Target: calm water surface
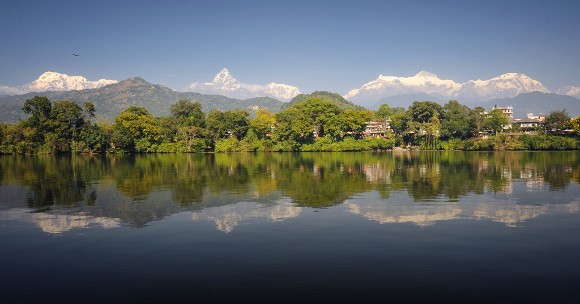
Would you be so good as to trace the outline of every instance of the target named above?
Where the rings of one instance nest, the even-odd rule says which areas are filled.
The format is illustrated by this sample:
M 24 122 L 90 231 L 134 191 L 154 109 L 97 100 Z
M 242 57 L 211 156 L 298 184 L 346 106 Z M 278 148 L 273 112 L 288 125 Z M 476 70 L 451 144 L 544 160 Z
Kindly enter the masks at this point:
M 0 156 L 0 287 L 2 303 L 120 303 L 141 302 L 145 303 L 304 302 L 395 302 L 424 301 L 517 303 L 556 302 L 576 302 L 580 296 L 580 152 L 480 152 L 386 152 L 380 153 L 224 154 L 93 156 Z

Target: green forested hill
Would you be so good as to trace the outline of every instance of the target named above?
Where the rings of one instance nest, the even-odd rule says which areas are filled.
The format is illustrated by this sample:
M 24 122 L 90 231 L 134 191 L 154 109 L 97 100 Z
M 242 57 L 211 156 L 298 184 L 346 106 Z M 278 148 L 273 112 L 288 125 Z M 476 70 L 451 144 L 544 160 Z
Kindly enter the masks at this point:
M 361 106 L 354 104 L 346 100 L 338 94 L 325 91 L 316 91 L 310 94 L 300 94 L 293 98 L 290 102 L 282 104 L 281 110 L 286 109 L 306 100 L 313 98 L 321 99 L 323 101 L 327 101 L 337 105 L 340 109 L 345 110 L 364 110 L 365 108 Z
M 200 102 L 205 113 L 215 109 L 224 110 L 246 109 L 253 113 L 260 109 L 266 109 L 271 112 L 279 112 L 283 103 L 275 99 L 267 97 L 260 97 L 243 100 L 236 99 L 218 95 L 207 95 L 191 92 L 178 92 L 163 86 L 149 83 L 140 77 L 134 77 L 101 88 L 84 90 L 31 93 L 13 96 L 4 95 L 0 96 L 0 122 L 14 123 L 26 117 L 21 109 L 25 101 L 36 96 L 47 96 L 52 102 L 63 100 L 75 101 L 80 104 L 84 102 L 92 102 L 96 108 L 96 114 L 106 120 L 112 121 L 119 113 L 132 106 L 144 107 L 153 115 L 159 117 L 170 115 L 169 109 L 171 105 L 182 99 Z

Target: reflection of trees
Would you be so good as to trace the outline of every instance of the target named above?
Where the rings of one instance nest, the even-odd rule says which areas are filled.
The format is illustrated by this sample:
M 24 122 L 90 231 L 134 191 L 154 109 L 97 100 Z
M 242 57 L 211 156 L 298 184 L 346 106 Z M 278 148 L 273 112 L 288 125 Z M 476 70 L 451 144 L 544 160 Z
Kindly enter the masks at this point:
M 247 201 L 269 204 L 282 196 L 290 198 L 297 206 L 324 207 L 340 204 L 354 195 L 376 190 L 384 201 L 396 194 L 405 193 L 417 202 L 438 200 L 459 201 L 466 195 L 487 193 L 510 193 L 513 181 L 523 181 L 535 187 L 543 184 L 551 191 L 561 191 L 570 185 L 570 181 L 580 183 L 580 154 L 576 152 L 367 152 L 349 153 L 266 153 L 103 155 L 53 156 L 0 156 L 0 179 L 3 185 L 13 183 L 30 190 L 27 206 L 38 211 L 48 210 L 53 205 L 76 207 L 95 216 L 115 218 L 140 226 L 184 209 L 195 210 Z
M 96 194 L 90 183 L 99 175 L 98 162 L 93 156 L 78 156 L 73 158 L 66 156 L 1 156 L 0 161 L 0 170 L 3 180 L 16 181 L 31 191 L 26 202 L 29 207 L 38 211 L 48 210 L 53 205 L 76 206 L 84 201 L 87 206 L 95 203 Z
M 371 183 L 367 182 L 363 163 L 357 154 L 349 153 L 307 153 L 296 155 L 286 154 L 275 164 L 278 189 L 287 196 L 292 198 L 299 206 L 316 207 L 324 207 L 342 203 L 348 197 L 357 193 L 372 190 Z

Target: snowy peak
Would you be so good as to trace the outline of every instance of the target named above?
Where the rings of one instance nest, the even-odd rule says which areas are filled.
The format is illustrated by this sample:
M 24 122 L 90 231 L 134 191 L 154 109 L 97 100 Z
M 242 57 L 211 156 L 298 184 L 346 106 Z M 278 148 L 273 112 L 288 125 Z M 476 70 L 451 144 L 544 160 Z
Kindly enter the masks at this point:
M 523 74 L 513 73 L 507 73 L 498 77 L 487 80 L 468 81 L 468 82 L 462 85 L 462 89 L 458 92 L 458 96 L 464 96 L 481 99 L 506 98 L 512 98 L 522 93 L 527 93 L 537 91 L 545 93 L 551 93 L 539 81 L 534 80 Z
M 354 100 L 359 99 L 369 99 L 372 101 L 377 101 L 382 98 L 392 96 L 406 94 L 415 94 L 419 93 L 434 94 L 449 96 L 461 88 L 461 85 L 451 80 L 444 80 L 440 79 L 434 74 L 425 71 L 421 71 L 414 76 L 410 77 L 386 76 L 380 75 L 377 80 L 372 81 L 364 85 L 359 89 L 349 91 L 347 95 L 343 96 L 346 99 L 353 98 Z
M 268 85 L 268 92 L 274 96 L 274 97 L 279 98 L 285 100 L 289 100 L 300 94 L 300 90 L 296 87 L 283 84 L 277 84 L 273 82 Z
M 109 84 L 117 83 L 117 80 L 111 80 L 101 79 L 97 81 L 90 81 L 81 76 L 71 76 L 64 74 L 48 71 L 43 74 L 36 80 L 29 84 L 24 85 L 18 88 L 22 91 L 27 92 L 61 91 L 78 90 L 99 88 Z
M 225 67 L 221 72 L 217 74 L 212 82 L 214 86 L 219 87 L 223 89 L 230 90 L 234 90 L 239 88 L 239 83 L 236 79 L 232 77 L 228 70 Z
M 426 71 L 422 71 L 418 73 L 413 77 L 418 78 L 439 78 L 434 74 L 430 73 Z
M 445 80 L 439 79 L 436 75 L 426 71 L 422 71 L 411 77 L 384 76 L 380 75 L 377 80 L 372 81 L 362 86 L 361 88 L 349 91 L 347 95 L 343 96 L 346 99 L 367 105 L 371 105 L 383 98 L 399 95 L 410 94 L 428 94 L 457 99 L 464 98 L 486 100 L 497 98 L 511 98 L 522 93 L 537 91 L 546 93 L 550 92 L 539 82 L 530 78 L 524 74 L 512 73 L 507 73 L 495 78 L 487 80 L 471 80 L 465 83 L 457 83 L 452 80 Z
M 278 84 L 273 82 L 267 85 L 258 85 L 241 83 L 232 76 L 226 68 L 224 68 L 215 76 L 213 82 L 209 83 L 193 83 L 187 87 L 187 91 L 193 91 L 208 94 L 218 94 L 233 98 L 243 99 L 266 96 L 276 98 L 287 102 L 301 92 L 295 87 L 283 84 Z
M 555 93 L 562 95 L 566 95 L 574 97 L 580 99 L 580 87 L 568 86 L 566 86 L 561 88 Z

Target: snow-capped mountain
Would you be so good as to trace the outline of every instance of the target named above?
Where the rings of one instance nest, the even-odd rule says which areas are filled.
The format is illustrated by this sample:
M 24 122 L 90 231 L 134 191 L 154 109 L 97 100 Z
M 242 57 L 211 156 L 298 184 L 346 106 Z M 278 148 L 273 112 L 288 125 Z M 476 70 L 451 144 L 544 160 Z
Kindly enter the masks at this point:
M 29 84 L 18 87 L 21 91 L 28 92 L 60 91 L 78 90 L 99 88 L 109 84 L 117 83 L 119 81 L 102 79 L 95 81 L 90 81 L 81 76 L 71 76 L 64 74 L 49 71 L 44 73 L 36 80 Z
M 574 97 L 580 99 L 580 87 L 568 86 L 566 86 L 561 88 L 555 93 L 562 95 L 566 95 Z
M 445 98 L 477 100 L 485 101 L 494 98 L 510 98 L 522 93 L 537 91 L 546 93 L 550 92 L 539 82 L 530 78 L 524 74 L 512 73 L 505 74 L 498 77 L 487 80 L 472 80 L 465 83 L 457 83 L 452 80 L 443 80 L 431 73 L 423 71 L 411 77 L 384 76 L 380 75 L 378 79 L 370 82 L 364 85 L 359 89 L 351 90 L 343 98 L 367 106 L 371 105 L 383 98 L 400 95 L 413 94 L 427 94 Z
M 91 81 L 81 76 L 71 76 L 64 74 L 48 71 L 41 75 L 37 80 L 25 85 L 14 87 L 0 86 L 0 94 L 17 95 L 33 92 L 60 91 L 81 90 L 98 88 L 118 82 L 117 80 L 113 80 L 101 79 L 97 81 Z
M 370 101 L 375 102 L 382 98 L 399 95 L 424 93 L 429 94 L 436 94 L 444 96 L 450 96 L 461 88 L 461 84 L 457 84 L 452 80 L 441 80 L 435 75 L 426 71 L 422 71 L 411 77 L 386 76 L 380 75 L 377 80 L 372 81 L 364 85 L 359 89 L 350 90 L 343 98 L 353 101 Z
M 206 94 L 218 94 L 233 98 L 243 99 L 266 96 L 271 97 L 285 101 L 288 101 L 300 93 L 299 89 L 295 87 L 283 84 L 277 84 L 273 82 L 267 85 L 256 85 L 240 83 L 239 81 L 232 77 L 228 70 L 225 68 L 217 74 L 212 83 L 192 83 L 186 90 Z
M 523 93 L 535 92 L 550 93 L 540 82 L 534 80 L 523 74 L 513 73 L 509 73 L 487 80 L 471 80 L 461 85 L 461 89 L 454 95 L 449 97 L 469 97 L 483 100 L 487 100 L 495 98 L 511 98 Z

